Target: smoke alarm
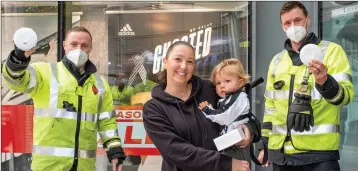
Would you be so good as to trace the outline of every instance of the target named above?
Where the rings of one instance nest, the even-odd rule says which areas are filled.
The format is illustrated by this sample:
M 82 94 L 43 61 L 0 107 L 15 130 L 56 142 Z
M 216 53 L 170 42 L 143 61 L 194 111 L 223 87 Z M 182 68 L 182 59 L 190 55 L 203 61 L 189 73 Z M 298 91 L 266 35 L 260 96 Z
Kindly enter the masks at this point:
M 30 29 L 32 28 L 22 27 L 16 31 L 14 35 L 13 40 L 17 48 L 18 48 L 21 50 L 26 51 L 31 49 L 36 46 L 37 42 L 37 35 L 34 30 Z

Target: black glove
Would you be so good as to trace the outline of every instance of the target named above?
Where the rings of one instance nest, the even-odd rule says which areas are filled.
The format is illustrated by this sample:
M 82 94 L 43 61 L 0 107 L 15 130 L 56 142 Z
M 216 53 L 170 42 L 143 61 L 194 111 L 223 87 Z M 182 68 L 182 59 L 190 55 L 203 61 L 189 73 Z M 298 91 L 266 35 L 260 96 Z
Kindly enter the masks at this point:
M 313 110 L 310 103 L 311 101 L 311 96 L 302 94 L 295 93 L 294 96 L 295 96 L 295 100 L 293 102 L 289 107 L 289 111 L 288 115 L 287 124 L 288 130 L 294 129 L 296 131 L 303 132 L 304 130 L 308 131 L 310 130 L 310 126 L 314 126 L 314 123 Z
M 29 59 L 29 58 L 25 56 L 25 51 L 23 51 L 18 48 L 17 47 L 16 45 L 15 48 L 15 55 L 16 59 L 23 62 L 27 62 Z
M 76 109 L 73 104 L 66 101 L 63 101 L 63 108 L 67 111 L 72 112 L 76 112 Z
M 125 159 L 125 157 L 126 157 L 124 152 L 121 146 L 119 146 L 111 148 L 108 152 L 107 150 L 107 156 L 109 161 L 111 162 L 113 158 L 114 159 L 118 159 L 117 167 L 121 164 L 122 164 Z

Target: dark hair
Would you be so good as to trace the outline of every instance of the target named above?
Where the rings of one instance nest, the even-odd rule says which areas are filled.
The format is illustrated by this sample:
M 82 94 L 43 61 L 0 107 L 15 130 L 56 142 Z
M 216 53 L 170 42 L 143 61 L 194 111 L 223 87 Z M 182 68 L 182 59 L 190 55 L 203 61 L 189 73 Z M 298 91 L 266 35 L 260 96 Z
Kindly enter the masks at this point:
M 122 79 L 121 79 L 117 81 L 117 87 L 120 93 L 121 92 L 122 92 L 125 86 L 124 80 Z
M 165 58 L 168 59 L 169 56 L 171 52 L 174 48 L 175 47 L 179 45 L 183 45 L 188 47 L 193 50 L 194 55 L 195 53 L 195 51 L 193 47 L 190 43 L 183 41 L 177 41 L 175 42 L 169 46 L 168 50 L 167 50 Z M 162 72 L 161 70 L 157 75 L 157 82 L 160 84 L 166 84 L 167 82 L 167 71 L 165 68 Z
M 289 1 L 285 3 L 284 3 L 282 7 L 281 6 L 280 15 L 280 20 L 282 23 L 281 18 L 282 14 L 283 14 L 292 10 L 293 9 L 299 7 L 297 8 L 301 9 L 305 16 L 306 18 L 308 15 L 308 13 L 305 7 L 301 2 L 297 1 Z
M 68 35 L 72 32 L 83 32 L 88 33 L 91 39 L 91 43 L 92 41 L 92 36 L 90 32 L 84 27 L 82 26 L 76 26 L 68 30 L 66 34 L 66 39 Z

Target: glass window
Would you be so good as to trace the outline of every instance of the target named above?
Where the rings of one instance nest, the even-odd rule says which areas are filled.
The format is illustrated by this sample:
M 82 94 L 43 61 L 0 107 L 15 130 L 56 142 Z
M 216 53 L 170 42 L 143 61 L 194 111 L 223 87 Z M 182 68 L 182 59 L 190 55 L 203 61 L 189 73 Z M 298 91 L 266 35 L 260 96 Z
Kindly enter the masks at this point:
M 189 42 L 194 46 L 196 55 L 196 74 L 204 79 L 209 79 L 214 66 L 226 58 L 239 58 L 246 69 L 248 65 L 248 2 L 239 1 L 235 2 L 223 2 L 219 1 L 203 2 L 188 1 L 158 2 L 93 2 L 79 1 L 77 2 L 65 2 L 66 26 L 60 26 L 64 29 L 80 25 L 85 27 L 91 32 L 93 39 L 93 48 L 88 58 L 96 65 L 98 72 L 108 80 L 112 90 L 117 116 L 118 127 L 123 146 L 129 155 L 124 163 L 124 170 L 160 170 L 161 164 L 161 156 L 146 134 L 143 126 L 141 114 L 143 104 L 151 98 L 150 91 L 155 84 L 157 73 L 163 69 L 162 59 L 170 45 L 175 41 L 182 40 Z M 57 57 L 58 7 L 56 2 L 2 2 L 2 62 L 13 49 L 12 36 L 19 27 L 29 27 L 35 30 L 38 36 L 37 52 L 32 56 L 32 62 L 44 61 L 51 62 L 56 61 Z M 26 135 L 32 137 L 32 129 L 28 127 L 23 128 L 23 133 L 19 132 L 13 124 L 15 119 L 10 117 L 12 113 L 26 112 L 26 118 L 17 123 L 32 122 L 33 109 L 31 100 L 27 95 L 15 92 L 2 85 L 2 119 L 4 124 L 1 130 L 9 130 L 7 134 L 2 134 L 2 141 L 9 140 L 5 146 L 13 148 L 16 138 L 21 138 L 21 143 Z M 31 162 L 31 154 L 32 139 L 25 143 L 25 147 L 14 153 L 8 149 L 7 153 L 2 153 L 2 170 L 9 170 L 28 170 Z M 112 170 L 99 141 L 99 146 L 96 166 L 96 170 Z
M 36 53 L 33 54 L 31 62 L 48 61 L 56 61 L 57 59 L 54 54 L 56 49 L 57 23 L 57 2 L 12 2 L 1 2 L 1 63 L 3 64 L 10 52 L 14 49 L 13 38 L 15 31 L 22 27 L 28 27 L 33 29 L 37 34 L 37 38 L 38 42 L 36 48 Z M 17 93 L 9 89 L 6 84 L 2 80 L 1 91 L 1 117 L 2 121 L 1 130 L 2 131 L 1 138 L 1 170 L 9 171 L 18 170 L 30 170 L 32 143 L 32 121 L 33 113 L 32 100 L 28 95 L 21 93 Z
M 336 1 L 334 2 L 322 2 L 322 27 L 323 39 L 335 42 L 341 45 L 345 51 L 348 57 L 351 66 L 352 76 L 355 94 L 353 102 L 343 108 L 341 115 L 341 130 L 340 128 L 341 136 L 341 158 L 340 162 L 342 171 L 356 170 L 353 168 L 357 168 L 356 156 L 358 156 L 358 82 L 358 8 L 358 3 L 350 1 Z
M 248 47 L 248 2 L 177 2 L 102 2 L 98 3 L 90 2 L 72 2 L 70 9 L 78 11 L 83 13 L 78 23 L 88 28 L 93 37 L 93 48 L 90 58 L 97 66 L 102 74 L 106 76 L 111 87 L 118 115 L 119 131 L 126 153 L 130 155 L 124 163 L 125 167 L 130 167 L 134 170 L 160 170 L 161 158 L 151 142 L 147 139 L 141 119 L 141 110 L 144 103 L 151 98 L 150 91 L 156 84 L 157 73 L 163 68 L 162 59 L 170 45 L 174 42 L 180 40 L 188 41 L 194 46 L 196 53 L 196 74 L 205 79 L 209 79 L 213 67 L 225 58 L 239 58 L 247 67 Z M 108 167 L 105 156 L 96 156 L 103 163 L 97 162 L 97 170 Z M 139 166 L 140 161 L 145 164 Z

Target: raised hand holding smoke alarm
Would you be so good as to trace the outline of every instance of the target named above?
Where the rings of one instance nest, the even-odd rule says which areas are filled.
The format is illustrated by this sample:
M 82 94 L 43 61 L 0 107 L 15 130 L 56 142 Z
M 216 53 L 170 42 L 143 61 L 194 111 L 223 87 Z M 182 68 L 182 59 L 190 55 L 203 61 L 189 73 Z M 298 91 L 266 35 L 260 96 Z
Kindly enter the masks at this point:
M 37 42 L 37 35 L 34 30 L 30 29 L 32 28 L 22 27 L 15 32 L 13 39 L 13 41 L 15 45 L 15 55 L 21 60 L 23 60 L 29 57 L 31 55 L 25 55 L 25 51 L 29 51 L 36 46 Z

